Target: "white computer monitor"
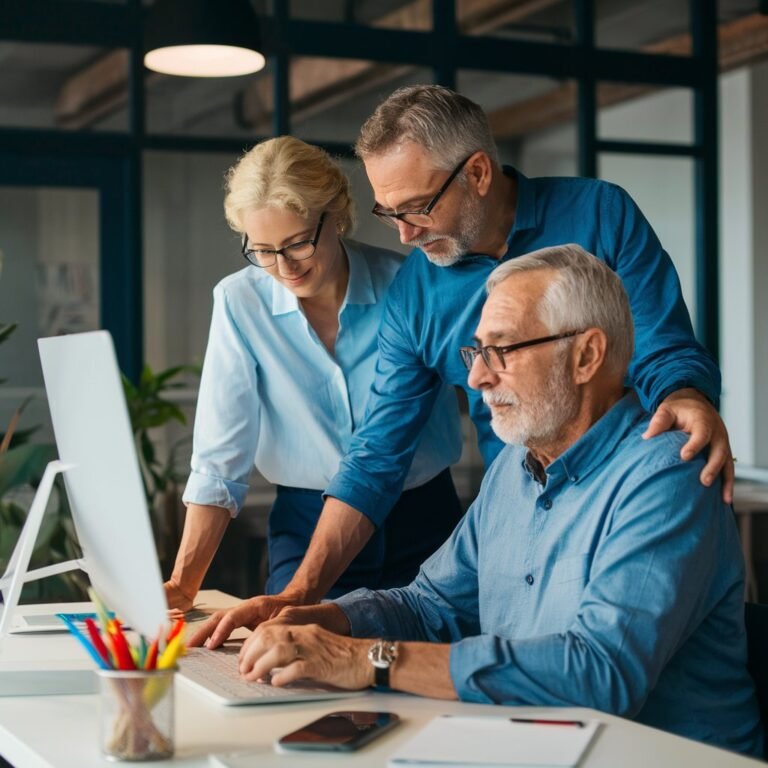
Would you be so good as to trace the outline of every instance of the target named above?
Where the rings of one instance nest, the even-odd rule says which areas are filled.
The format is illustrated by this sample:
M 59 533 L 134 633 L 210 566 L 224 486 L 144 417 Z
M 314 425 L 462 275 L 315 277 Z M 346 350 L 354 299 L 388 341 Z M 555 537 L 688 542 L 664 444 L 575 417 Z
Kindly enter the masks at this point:
M 167 606 L 138 461 L 112 338 L 106 330 L 38 340 L 38 345 L 54 432 L 60 460 L 65 467 L 63 476 L 77 534 L 83 553 L 83 566 L 97 592 L 122 620 L 144 635 L 155 637 L 167 616 Z M 23 612 L 17 609 L 12 626 L 18 630 Z M 28 558 L 17 558 L 17 569 L 26 568 Z M 38 532 L 25 529 L 21 537 L 35 537 Z M 20 552 L 25 542 L 20 540 L 16 550 Z M 4 605 L 5 613 L 16 606 Z

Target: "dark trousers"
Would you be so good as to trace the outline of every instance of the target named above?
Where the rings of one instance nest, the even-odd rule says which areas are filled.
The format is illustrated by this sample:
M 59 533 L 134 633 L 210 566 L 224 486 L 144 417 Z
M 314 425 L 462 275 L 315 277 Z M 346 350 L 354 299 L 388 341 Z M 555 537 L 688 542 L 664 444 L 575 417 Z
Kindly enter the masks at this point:
M 463 514 L 448 468 L 430 481 L 416 488 L 403 492 L 381 528 L 377 531 L 330 590 L 326 597 L 337 597 L 358 588 L 383 589 L 409 584 L 417 574 L 420 566 L 448 537 Z M 277 594 L 288 584 L 303 558 L 323 506 L 322 491 L 278 486 L 276 499 L 270 513 L 268 539 L 269 575 L 265 590 L 267 594 Z

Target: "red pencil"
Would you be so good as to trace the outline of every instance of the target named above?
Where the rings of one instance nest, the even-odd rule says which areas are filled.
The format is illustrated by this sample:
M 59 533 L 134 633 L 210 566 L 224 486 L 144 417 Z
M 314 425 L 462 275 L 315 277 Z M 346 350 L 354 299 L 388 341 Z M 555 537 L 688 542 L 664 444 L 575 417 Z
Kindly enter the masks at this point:
M 130 652 L 127 641 L 121 629 L 119 621 L 113 619 L 110 623 L 112 642 L 118 664 L 118 668 L 122 670 L 135 670 L 136 666 Z
M 182 617 L 175 622 L 166 639 L 166 644 L 171 642 L 171 640 L 183 629 L 185 621 Z
M 109 651 L 101 637 L 100 633 L 93 619 L 86 617 L 85 622 L 87 630 L 96 651 L 109 667 L 113 667 Z
M 147 670 L 153 670 L 156 668 L 156 664 L 158 652 L 158 639 L 154 639 L 151 644 L 148 651 L 144 667 Z
M 527 724 L 563 726 L 584 727 L 585 723 L 583 721 L 569 720 L 540 719 L 538 718 L 531 719 L 525 718 L 510 718 L 511 722 Z

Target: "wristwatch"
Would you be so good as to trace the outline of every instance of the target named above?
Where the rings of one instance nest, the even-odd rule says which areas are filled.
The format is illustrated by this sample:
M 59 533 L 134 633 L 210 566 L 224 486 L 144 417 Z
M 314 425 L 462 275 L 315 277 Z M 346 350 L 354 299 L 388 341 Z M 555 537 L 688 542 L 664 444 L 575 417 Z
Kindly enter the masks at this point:
M 389 686 L 390 668 L 397 658 L 397 643 L 381 639 L 375 642 L 368 651 L 367 656 L 374 668 L 376 686 Z

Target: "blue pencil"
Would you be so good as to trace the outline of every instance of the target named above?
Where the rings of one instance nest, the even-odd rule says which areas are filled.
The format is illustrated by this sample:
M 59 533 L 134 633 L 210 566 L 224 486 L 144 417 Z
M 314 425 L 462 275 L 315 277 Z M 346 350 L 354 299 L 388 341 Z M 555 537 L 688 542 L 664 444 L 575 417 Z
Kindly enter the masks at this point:
M 92 658 L 101 669 L 110 669 L 89 641 L 85 637 L 71 620 L 64 614 L 60 613 L 56 615 L 64 622 L 68 629 L 78 640 Z

